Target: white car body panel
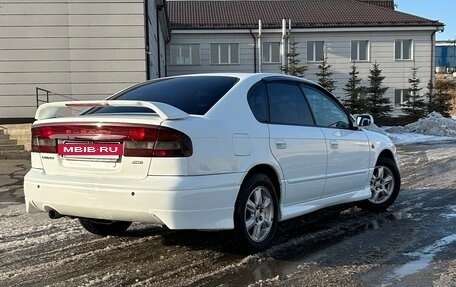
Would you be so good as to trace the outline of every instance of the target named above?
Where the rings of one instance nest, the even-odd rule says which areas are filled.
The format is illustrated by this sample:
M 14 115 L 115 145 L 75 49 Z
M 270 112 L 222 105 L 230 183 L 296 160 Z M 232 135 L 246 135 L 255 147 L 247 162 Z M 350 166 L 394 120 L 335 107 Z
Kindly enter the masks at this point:
M 112 220 L 135 221 L 165 224 L 169 229 L 233 229 L 232 215 L 239 185 L 238 184 L 242 177 L 241 173 L 201 176 L 150 176 L 142 180 L 111 179 L 107 181 L 103 178 L 89 180 L 85 177 L 53 175 L 46 174 L 43 170 L 32 168 L 25 177 L 24 188 L 26 192 L 25 197 L 27 212 L 43 211 L 47 212 L 52 209 L 66 215 Z
M 327 161 L 327 153 L 324 135 L 320 128 L 315 127 L 270 125 L 270 148 L 272 153 L 280 165 L 284 174 L 286 185 L 286 194 L 281 203 L 286 206 L 319 199 L 323 196 L 323 192 L 325 188 Z
M 369 182 L 369 146 L 366 134 L 360 130 L 345 130 L 329 128 L 322 128 L 323 132 L 325 136 L 328 153 L 327 178 L 324 196 L 328 197 L 364 189 Z
M 102 177 L 108 179 L 116 178 L 137 179 L 145 179 L 151 172 L 149 169 L 151 162 L 156 159 L 149 158 L 123 157 L 121 161 L 115 162 L 87 161 L 80 161 L 72 159 L 68 159 L 54 154 L 41 153 L 40 159 L 41 165 L 49 175 L 73 176 L 77 177 L 80 176 L 88 178 L 95 178 Z M 126 124 L 130 123 L 134 124 L 155 125 L 160 125 L 163 120 L 155 115 L 143 116 L 125 116 L 127 115 L 119 116 L 107 115 L 102 117 L 98 116 L 60 118 L 41 120 L 34 124 L 45 125 L 58 124 L 63 122 L 78 123 L 97 123 L 101 122 L 115 124 Z M 185 161 L 185 166 L 188 159 L 184 158 L 179 161 Z M 181 170 L 170 174 L 182 173 L 182 168 Z M 163 172 L 169 172 L 169 168 L 162 171 Z M 177 163 L 169 163 L 175 165 Z

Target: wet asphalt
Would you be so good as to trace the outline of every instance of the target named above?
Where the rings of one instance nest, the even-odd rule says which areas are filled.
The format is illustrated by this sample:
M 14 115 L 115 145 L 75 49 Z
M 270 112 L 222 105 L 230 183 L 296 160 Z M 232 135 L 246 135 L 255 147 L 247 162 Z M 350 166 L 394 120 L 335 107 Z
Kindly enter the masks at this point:
M 31 164 L 26 160 L 0 160 L 0 286 L 249 286 L 456 286 L 456 142 L 443 143 L 432 143 L 399 147 L 403 181 L 401 192 L 396 202 L 388 211 L 380 213 L 367 212 L 350 205 L 327 209 L 281 223 L 274 244 L 265 251 L 254 254 L 245 254 L 232 232 L 172 231 L 153 225 L 135 223 L 123 237 L 101 237 L 85 232 L 76 220 L 65 218 L 51 221 L 46 214 L 26 214 L 23 202 L 22 179 Z

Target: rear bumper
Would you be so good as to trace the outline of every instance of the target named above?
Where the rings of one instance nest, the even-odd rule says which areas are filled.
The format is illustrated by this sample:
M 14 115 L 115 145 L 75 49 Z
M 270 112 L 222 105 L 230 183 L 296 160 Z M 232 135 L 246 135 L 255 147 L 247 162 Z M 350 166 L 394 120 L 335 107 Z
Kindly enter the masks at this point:
M 49 211 L 51 208 L 63 215 L 81 217 L 114 220 L 161 223 L 172 229 L 230 229 L 234 228 L 233 218 L 234 206 L 243 174 L 231 174 L 200 176 L 149 176 L 142 180 L 107 180 L 47 175 L 42 169 L 31 169 L 24 178 L 24 189 L 27 212 Z

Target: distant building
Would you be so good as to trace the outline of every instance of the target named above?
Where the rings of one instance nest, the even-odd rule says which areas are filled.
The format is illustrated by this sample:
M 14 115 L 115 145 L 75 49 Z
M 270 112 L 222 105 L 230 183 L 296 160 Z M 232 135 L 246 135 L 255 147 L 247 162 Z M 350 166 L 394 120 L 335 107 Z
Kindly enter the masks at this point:
M 456 72 L 456 39 L 452 41 L 437 41 L 436 46 L 435 59 L 436 65 L 436 69 L 437 73 L 451 73 Z
M 101 99 L 117 91 L 140 81 L 165 75 L 165 46 L 170 36 L 164 0 L 134 0 L 130 1 L 104 0 L 90 1 L 72 0 L 20 1 L 4 0 L 0 5 L 0 121 L 13 121 L 19 118 L 33 118 L 36 109 L 35 88 L 38 87 L 52 92 L 50 101 L 61 101 L 70 97 L 81 100 L 88 99 Z M 45 100 L 45 91 L 40 91 L 41 99 Z
M 369 70 L 375 62 L 380 64 L 388 89 L 387 94 L 400 112 L 400 104 L 407 99 L 408 78 L 414 65 L 418 67 L 422 83 L 426 83 L 434 76 L 435 32 L 443 29 L 443 23 L 395 11 L 393 0 L 277 0 L 223 1 L 107 0 L 40 0 L 26 1 L 4 0 L 0 5 L 0 122 L 32 119 L 36 110 L 36 87 L 41 100 L 46 100 L 46 90 L 51 92 L 50 101 L 100 99 L 135 83 L 151 78 L 190 73 L 211 72 L 280 72 L 288 40 L 296 42 L 302 63 L 308 66 L 306 77 L 315 80 L 316 69 L 323 56 L 327 56 L 337 83 L 336 96 L 342 97 L 350 66 L 355 62 L 366 86 Z M 291 20 L 291 28 L 282 42 L 282 19 Z M 262 20 L 262 37 L 258 39 L 258 19 Z
M 333 78 L 336 82 L 335 96 L 344 97 L 343 88 L 349 77 L 348 73 L 352 64 L 356 63 L 361 76 L 364 80 L 363 84 L 367 85 L 367 76 L 373 63 L 379 63 L 385 77 L 384 85 L 389 88 L 387 93 L 395 107 L 395 114 L 401 113 L 401 104 L 407 100 L 409 83 L 413 66 L 419 67 L 418 75 L 424 84 L 434 77 L 434 58 L 435 32 L 443 29 L 443 23 L 404 13 L 394 10 L 394 1 L 384 0 L 292 0 L 270 1 L 167 1 L 172 35 L 171 41 L 167 48 L 167 70 L 169 75 L 206 72 L 280 72 L 280 66 L 285 64 L 282 55 L 287 49 L 282 40 L 282 19 L 291 19 L 291 31 L 286 36 L 297 43 L 301 63 L 307 65 L 309 69 L 304 76 L 315 81 L 318 63 L 326 55 L 334 73 Z M 259 43 L 259 18 L 262 22 L 262 35 Z

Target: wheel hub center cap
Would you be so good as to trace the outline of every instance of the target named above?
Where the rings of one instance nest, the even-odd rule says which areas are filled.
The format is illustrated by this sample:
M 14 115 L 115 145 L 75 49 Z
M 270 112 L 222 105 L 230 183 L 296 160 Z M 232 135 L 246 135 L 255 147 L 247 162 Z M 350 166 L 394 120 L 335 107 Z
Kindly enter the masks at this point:
M 257 209 L 259 210 L 256 210 L 255 215 L 255 221 L 258 223 L 262 223 L 264 219 L 264 213 L 261 209 Z

